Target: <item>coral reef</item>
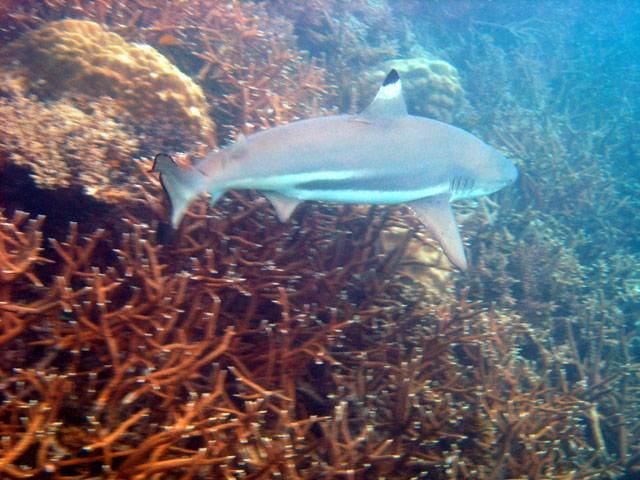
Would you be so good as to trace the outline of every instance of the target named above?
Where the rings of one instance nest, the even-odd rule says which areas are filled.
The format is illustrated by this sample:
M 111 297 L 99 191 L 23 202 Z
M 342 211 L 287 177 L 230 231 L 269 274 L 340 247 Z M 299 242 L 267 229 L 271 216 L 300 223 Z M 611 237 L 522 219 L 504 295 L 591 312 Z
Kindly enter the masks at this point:
M 640 186 L 628 173 L 629 143 L 634 136 L 629 124 L 629 106 L 622 93 L 628 87 L 598 67 L 602 50 L 597 31 L 592 31 L 576 46 L 572 34 L 564 30 L 550 41 L 545 19 L 534 17 L 526 23 L 480 24 L 468 30 L 462 51 L 449 54 L 474 67 L 468 78 L 468 97 L 479 117 L 473 128 L 502 145 L 518 160 L 520 172 L 519 195 L 499 196 L 499 204 L 478 210 L 469 217 L 464 230 L 474 232 L 471 248 L 472 268 L 468 281 L 470 299 L 496 298 L 518 312 L 533 334 L 522 342 L 522 356 L 540 363 L 539 370 L 544 372 L 549 358 L 565 358 L 565 366 L 557 371 L 559 381 L 567 390 L 575 384 L 575 397 L 589 402 L 583 417 L 594 452 L 575 474 L 578 479 L 591 473 L 598 478 L 635 478 L 638 474 L 638 446 L 631 440 L 637 433 L 637 416 L 633 412 L 638 403 L 638 352 L 633 340 L 638 336 L 637 310 L 629 300 L 625 285 L 636 280 L 637 244 L 630 238 L 638 223 L 628 221 L 639 206 L 637 197 L 628 196 Z M 596 84 L 605 97 L 610 116 L 601 116 L 603 98 L 589 94 Z M 496 43 L 487 32 L 509 36 L 509 42 Z
M 348 87 L 348 82 L 373 66 L 391 57 L 397 56 L 399 51 L 405 48 L 409 42 L 410 33 L 402 22 L 394 13 L 391 3 L 385 0 L 375 1 L 345 0 L 303 0 L 295 3 L 279 0 L 270 0 L 270 5 L 293 23 L 298 45 L 316 56 L 326 56 L 329 69 L 339 78 L 341 90 Z
M 162 228 L 167 206 L 137 153 L 172 132 L 143 126 L 112 99 L 79 94 L 46 102 L 29 95 L 10 77 L 1 86 L 0 212 L 0 476 L 4 478 L 206 478 L 449 479 L 453 478 L 606 479 L 636 478 L 640 469 L 640 347 L 638 255 L 637 106 L 638 93 L 637 34 L 614 24 L 577 33 L 564 21 L 556 31 L 548 8 L 526 5 L 527 21 L 513 22 L 513 6 L 403 1 L 413 16 L 398 17 L 398 1 L 277 1 L 83 2 L 10 0 L 0 12 L 0 42 L 69 16 L 92 20 L 128 41 L 153 45 L 204 89 L 224 142 L 235 132 L 267 127 L 329 108 L 354 75 L 393 57 L 424 58 L 410 51 L 412 20 L 423 22 L 420 44 L 430 35 L 447 48 L 436 55 L 457 66 L 465 81 L 466 126 L 514 157 L 522 174 L 516 187 L 491 199 L 457 204 L 456 215 L 464 224 L 471 267 L 466 275 L 451 274 L 429 238 L 403 208 L 303 204 L 288 224 L 279 224 L 267 200 L 252 192 L 229 193 L 212 210 L 200 199 L 174 235 Z M 54 201 L 45 218 L 15 184 L 16 164 L 25 165 Z M 100 211 L 92 204 L 81 224 L 72 222 L 85 204 L 60 205 L 63 184 L 113 203 Z M 442 115 L 454 113 L 444 105 L 457 96 L 452 70 L 444 66 Z M 47 89 L 29 77 L 29 90 Z M 354 93 L 343 105 L 356 104 Z M 571 20 L 572 8 L 560 20 Z
M 114 104 L 123 109 L 137 123 L 150 129 L 153 124 L 168 124 L 192 141 L 212 141 L 214 126 L 208 115 L 208 107 L 201 88 L 169 62 L 166 58 L 150 46 L 128 42 L 115 33 L 106 31 L 98 24 L 90 21 L 68 19 L 49 23 L 36 30 L 29 31 L 6 48 L 2 56 L 19 62 L 16 68 L 28 81 L 29 89 L 41 98 L 55 99 L 80 93 L 94 97 L 109 96 L 115 100 Z

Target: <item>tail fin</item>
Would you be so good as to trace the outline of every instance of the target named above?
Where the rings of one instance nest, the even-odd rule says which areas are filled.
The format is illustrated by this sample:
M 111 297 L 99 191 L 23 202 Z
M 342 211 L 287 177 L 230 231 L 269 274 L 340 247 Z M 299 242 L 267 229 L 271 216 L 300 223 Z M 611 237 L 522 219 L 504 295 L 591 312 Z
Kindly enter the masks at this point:
M 173 227 L 177 227 L 180 222 L 191 202 L 205 190 L 205 176 L 199 169 L 190 169 L 182 167 L 175 163 L 169 155 L 163 154 L 159 154 L 155 157 L 153 166 L 151 171 L 160 173 L 160 178 L 162 185 L 170 200 L 172 208 L 171 220 Z

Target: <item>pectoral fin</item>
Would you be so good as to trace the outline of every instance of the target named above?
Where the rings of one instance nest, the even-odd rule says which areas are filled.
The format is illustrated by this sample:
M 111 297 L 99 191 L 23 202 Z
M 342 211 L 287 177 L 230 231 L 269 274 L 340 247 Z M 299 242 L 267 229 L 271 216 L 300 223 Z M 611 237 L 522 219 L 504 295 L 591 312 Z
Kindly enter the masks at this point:
M 297 206 L 301 202 L 298 199 L 284 195 L 278 192 L 272 191 L 264 192 L 267 197 L 275 208 L 277 216 L 281 222 L 286 222 L 290 217 Z
M 468 266 L 460 234 L 447 195 L 444 194 L 420 199 L 408 203 L 409 207 L 420 220 L 434 235 L 440 244 L 449 260 L 457 267 L 461 270 L 465 271 Z

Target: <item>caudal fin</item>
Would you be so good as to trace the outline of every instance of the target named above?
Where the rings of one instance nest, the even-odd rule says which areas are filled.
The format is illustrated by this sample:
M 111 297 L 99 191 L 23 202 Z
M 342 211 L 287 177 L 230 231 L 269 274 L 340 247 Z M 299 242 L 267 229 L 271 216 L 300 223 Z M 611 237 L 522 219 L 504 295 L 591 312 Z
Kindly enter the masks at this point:
M 205 176 L 199 169 L 190 169 L 177 165 L 170 156 L 165 154 L 159 154 L 155 157 L 153 166 L 151 171 L 160 173 L 160 178 L 162 185 L 170 200 L 172 209 L 171 220 L 173 227 L 177 227 L 185 213 L 191 202 L 203 192 L 205 188 Z

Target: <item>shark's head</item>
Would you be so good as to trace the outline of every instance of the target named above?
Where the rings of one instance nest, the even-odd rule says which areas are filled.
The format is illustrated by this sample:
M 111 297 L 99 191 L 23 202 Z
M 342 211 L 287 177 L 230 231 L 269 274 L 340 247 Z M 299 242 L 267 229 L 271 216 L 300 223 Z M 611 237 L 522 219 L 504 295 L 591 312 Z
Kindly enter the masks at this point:
M 451 199 L 455 199 L 472 198 L 487 195 L 497 191 L 509 185 L 515 181 L 518 175 L 516 167 L 504 156 L 493 148 L 483 143 L 484 148 L 480 148 L 476 157 L 472 159 L 468 158 L 464 165 L 464 174 L 458 175 L 451 179 L 450 183 Z
M 483 190 L 488 194 L 499 190 L 511 184 L 517 179 L 518 173 L 517 168 L 504 156 L 496 150 L 491 148 L 490 153 L 483 172 L 481 182 Z

